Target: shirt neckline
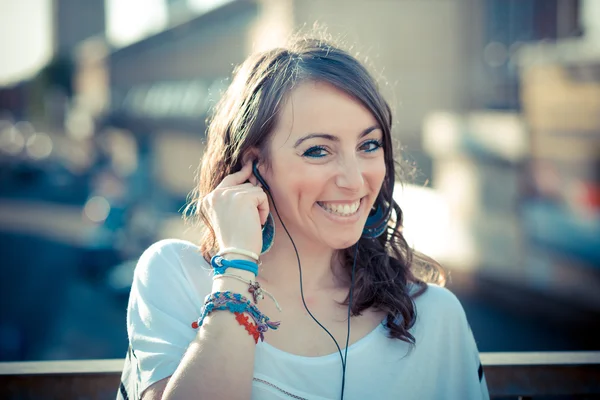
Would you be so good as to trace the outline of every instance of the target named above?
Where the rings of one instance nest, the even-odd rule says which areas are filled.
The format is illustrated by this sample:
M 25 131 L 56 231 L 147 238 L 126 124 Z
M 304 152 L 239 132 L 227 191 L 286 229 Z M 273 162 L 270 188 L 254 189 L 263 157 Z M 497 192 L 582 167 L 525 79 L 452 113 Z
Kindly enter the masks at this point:
M 336 351 L 327 355 L 317 356 L 304 356 L 291 353 L 281 350 L 273 346 L 266 342 L 259 342 L 258 346 L 262 348 L 267 352 L 279 357 L 289 359 L 290 361 L 320 363 L 332 360 L 339 360 L 339 353 Z M 385 334 L 387 318 L 382 321 L 369 333 L 357 341 L 348 346 L 348 355 L 356 351 L 361 347 L 363 347 L 375 338 L 380 333 Z M 342 354 L 344 354 L 345 348 L 341 347 Z

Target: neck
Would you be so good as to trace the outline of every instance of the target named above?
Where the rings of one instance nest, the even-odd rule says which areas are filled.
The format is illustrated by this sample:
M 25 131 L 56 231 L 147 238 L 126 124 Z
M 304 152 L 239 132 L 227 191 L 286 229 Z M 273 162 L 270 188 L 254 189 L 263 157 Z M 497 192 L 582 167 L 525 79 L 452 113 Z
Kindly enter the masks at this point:
M 297 250 L 301 265 L 303 292 L 314 292 L 327 289 L 337 289 L 348 286 L 345 282 L 343 275 L 339 273 L 340 265 L 335 256 L 337 252 L 333 249 L 322 244 L 309 241 L 301 236 L 290 232 Z M 280 289 L 287 290 L 291 292 L 299 291 L 299 281 L 300 277 L 297 256 L 293 245 L 285 231 L 281 228 L 277 230 L 277 234 L 272 249 L 261 257 L 262 264 L 259 275 L 265 282 Z

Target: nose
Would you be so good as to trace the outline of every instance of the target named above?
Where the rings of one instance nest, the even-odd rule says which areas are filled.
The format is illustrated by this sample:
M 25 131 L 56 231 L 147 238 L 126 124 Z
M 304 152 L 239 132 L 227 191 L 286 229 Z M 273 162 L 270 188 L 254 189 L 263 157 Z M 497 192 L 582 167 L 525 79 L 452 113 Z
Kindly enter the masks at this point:
M 336 185 L 341 188 L 354 192 L 360 191 L 364 184 L 363 175 L 359 160 L 354 158 L 341 162 L 339 166 L 339 171 L 336 177 Z

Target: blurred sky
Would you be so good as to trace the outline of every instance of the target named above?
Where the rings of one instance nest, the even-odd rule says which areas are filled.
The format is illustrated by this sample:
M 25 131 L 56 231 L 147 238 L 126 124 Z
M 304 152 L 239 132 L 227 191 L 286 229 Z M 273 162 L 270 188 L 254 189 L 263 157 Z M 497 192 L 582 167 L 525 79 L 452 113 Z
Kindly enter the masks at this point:
M 2 60 L 0 64 L 0 85 L 6 85 L 31 76 L 45 64 L 52 55 L 52 0 L 0 0 L 0 56 Z M 110 42 L 117 47 L 126 45 L 146 36 L 163 29 L 167 21 L 165 0 L 106 0 L 107 28 L 107 35 Z M 102 1 L 100 0 L 85 0 L 89 1 Z
M 0 86 L 6 86 L 32 76 L 48 61 L 52 53 L 52 31 L 51 22 L 52 0 L 0 0 Z M 106 0 L 106 31 L 109 42 L 114 46 L 119 47 L 127 45 L 151 34 L 163 30 L 167 24 L 167 0 Z M 199 14 L 230 0 L 186 0 L 188 6 Z M 85 1 L 103 1 L 101 0 L 81 0 Z
M 51 0 L 0 0 L 0 85 L 6 85 L 32 75 L 48 60 L 51 54 Z

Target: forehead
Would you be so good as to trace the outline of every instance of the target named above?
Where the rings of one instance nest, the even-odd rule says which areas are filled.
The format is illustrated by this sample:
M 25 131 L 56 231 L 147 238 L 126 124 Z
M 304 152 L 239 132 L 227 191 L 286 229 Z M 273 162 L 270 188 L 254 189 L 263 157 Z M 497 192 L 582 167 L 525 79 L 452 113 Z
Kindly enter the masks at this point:
M 310 133 L 326 133 L 339 136 L 342 140 L 346 137 L 356 139 L 357 135 L 365 129 L 377 124 L 376 119 L 368 109 L 357 100 L 348 94 L 332 85 L 324 82 L 307 81 L 300 84 L 290 92 L 279 114 L 277 126 L 275 130 L 273 140 L 281 143 L 286 140 L 293 142 L 298 138 Z

